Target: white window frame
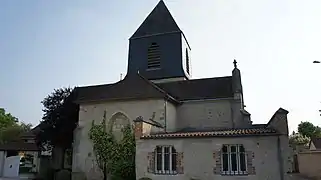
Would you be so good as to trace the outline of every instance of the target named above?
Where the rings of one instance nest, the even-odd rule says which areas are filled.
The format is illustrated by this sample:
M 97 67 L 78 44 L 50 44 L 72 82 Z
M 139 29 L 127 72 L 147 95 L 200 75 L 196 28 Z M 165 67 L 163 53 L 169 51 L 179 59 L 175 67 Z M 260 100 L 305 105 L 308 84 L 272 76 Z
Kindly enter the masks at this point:
M 166 145 L 164 146 L 157 146 L 155 149 L 155 173 L 158 174 L 175 174 L 178 172 L 175 170 L 173 170 L 172 164 L 173 158 L 172 160 L 173 154 L 172 150 L 175 149 L 174 146 L 170 146 Z M 158 153 L 156 149 L 160 147 L 161 148 L 162 162 L 161 166 L 161 170 L 158 170 L 157 164 L 158 166 L 157 159 Z M 169 148 L 169 170 L 165 170 L 165 148 Z M 177 150 L 175 153 L 176 159 L 177 157 Z
M 221 171 L 223 175 L 244 175 L 248 174 L 247 169 L 248 169 L 247 164 L 247 154 L 246 154 L 244 146 L 241 144 L 232 144 L 234 145 L 228 144 L 224 144 L 221 149 Z M 236 171 L 232 171 L 232 164 L 231 160 L 232 156 L 230 155 L 235 154 L 236 154 L 237 168 L 237 170 Z M 240 154 L 244 153 L 245 162 L 245 171 L 241 171 Z M 228 170 L 226 171 L 224 171 L 224 165 L 223 154 L 227 154 L 228 156 Z M 231 147 L 236 147 L 236 152 L 231 152 Z M 227 148 L 227 153 L 223 152 L 223 147 L 226 146 Z M 240 147 L 242 147 L 244 148 L 244 152 L 240 152 Z

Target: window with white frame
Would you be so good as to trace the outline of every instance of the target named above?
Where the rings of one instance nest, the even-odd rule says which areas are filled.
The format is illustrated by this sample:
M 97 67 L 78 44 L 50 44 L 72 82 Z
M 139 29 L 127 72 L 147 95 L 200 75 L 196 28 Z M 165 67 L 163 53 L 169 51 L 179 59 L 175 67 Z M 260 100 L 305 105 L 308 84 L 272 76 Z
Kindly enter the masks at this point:
M 174 147 L 172 146 L 157 146 L 155 150 L 155 167 L 156 173 L 161 174 L 175 174 L 176 172 L 176 159 L 177 153 Z
M 222 150 L 222 157 L 221 155 L 222 161 L 222 174 L 230 175 L 234 175 L 247 174 L 246 157 L 246 155 L 245 150 L 243 145 L 223 145 Z

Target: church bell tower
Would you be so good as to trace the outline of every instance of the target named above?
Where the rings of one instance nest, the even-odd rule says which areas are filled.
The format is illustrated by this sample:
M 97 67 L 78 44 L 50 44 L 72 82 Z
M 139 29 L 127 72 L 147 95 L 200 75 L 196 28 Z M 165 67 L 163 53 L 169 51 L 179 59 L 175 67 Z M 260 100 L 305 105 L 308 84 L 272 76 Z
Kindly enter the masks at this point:
M 146 78 L 150 80 L 158 81 L 183 80 L 189 79 L 191 71 L 190 66 L 190 51 L 191 49 L 183 33 L 178 26 L 163 1 L 161 0 L 143 22 L 129 40 L 129 51 L 127 77 L 138 72 Z

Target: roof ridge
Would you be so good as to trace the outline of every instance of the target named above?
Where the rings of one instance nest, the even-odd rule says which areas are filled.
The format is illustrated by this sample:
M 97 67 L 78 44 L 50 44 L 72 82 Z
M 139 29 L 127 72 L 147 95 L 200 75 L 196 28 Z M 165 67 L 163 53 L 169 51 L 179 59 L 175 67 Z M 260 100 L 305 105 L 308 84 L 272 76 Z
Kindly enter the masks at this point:
M 241 136 L 249 136 L 268 135 L 276 135 L 277 133 L 274 129 L 266 128 L 248 128 L 250 129 L 244 128 L 239 128 L 237 129 L 221 130 L 205 131 L 185 132 L 178 132 L 162 133 L 158 133 L 146 135 L 142 136 L 141 138 L 145 139 L 154 138 L 176 138 L 195 137 L 222 137 Z
M 185 82 L 198 81 L 202 81 L 216 79 L 223 79 L 232 78 L 232 76 L 220 76 L 222 77 L 217 77 L 205 78 L 191 79 L 177 81 L 173 81 L 160 83 L 161 84 L 167 84 L 181 82 Z
M 86 88 L 99 87 L 111 85 L 114 85 L 122 82 L 126 79 L 125 78 L 123 79 L 113 83 L 109 83 L 101 84 L 91 85 L 85 86 L 87 85 L 83 86 L 80 86 L 74 87 L 78 89 L 82 88 Z
M 160 92 L 164 94 L 164 95 L 178 103 L 179 103 L 181 102 L 172 96 L 167 92 L 155 84 L 144 77 L 139 73 L 136 74 L 141 78 L 147 83 L 153 87 Z

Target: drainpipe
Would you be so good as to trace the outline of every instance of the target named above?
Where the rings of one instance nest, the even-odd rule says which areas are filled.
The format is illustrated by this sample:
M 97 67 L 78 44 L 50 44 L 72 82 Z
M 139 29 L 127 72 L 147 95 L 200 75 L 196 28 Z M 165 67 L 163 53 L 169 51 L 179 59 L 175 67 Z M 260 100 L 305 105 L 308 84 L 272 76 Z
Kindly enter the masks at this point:
M 280 136 L 277 136 L 277 140 L 278 156 L 279 170 L 280 176 L 280 180 L 284 180 L 284 163 L 282 154 L 281 145 Z
M 164 123 L 165 121 L 164 126 L 164 131 L 167 132 L 167 107 L 166 109 L 167 105 L 167 101 L 165 98 L 164 107 Z

